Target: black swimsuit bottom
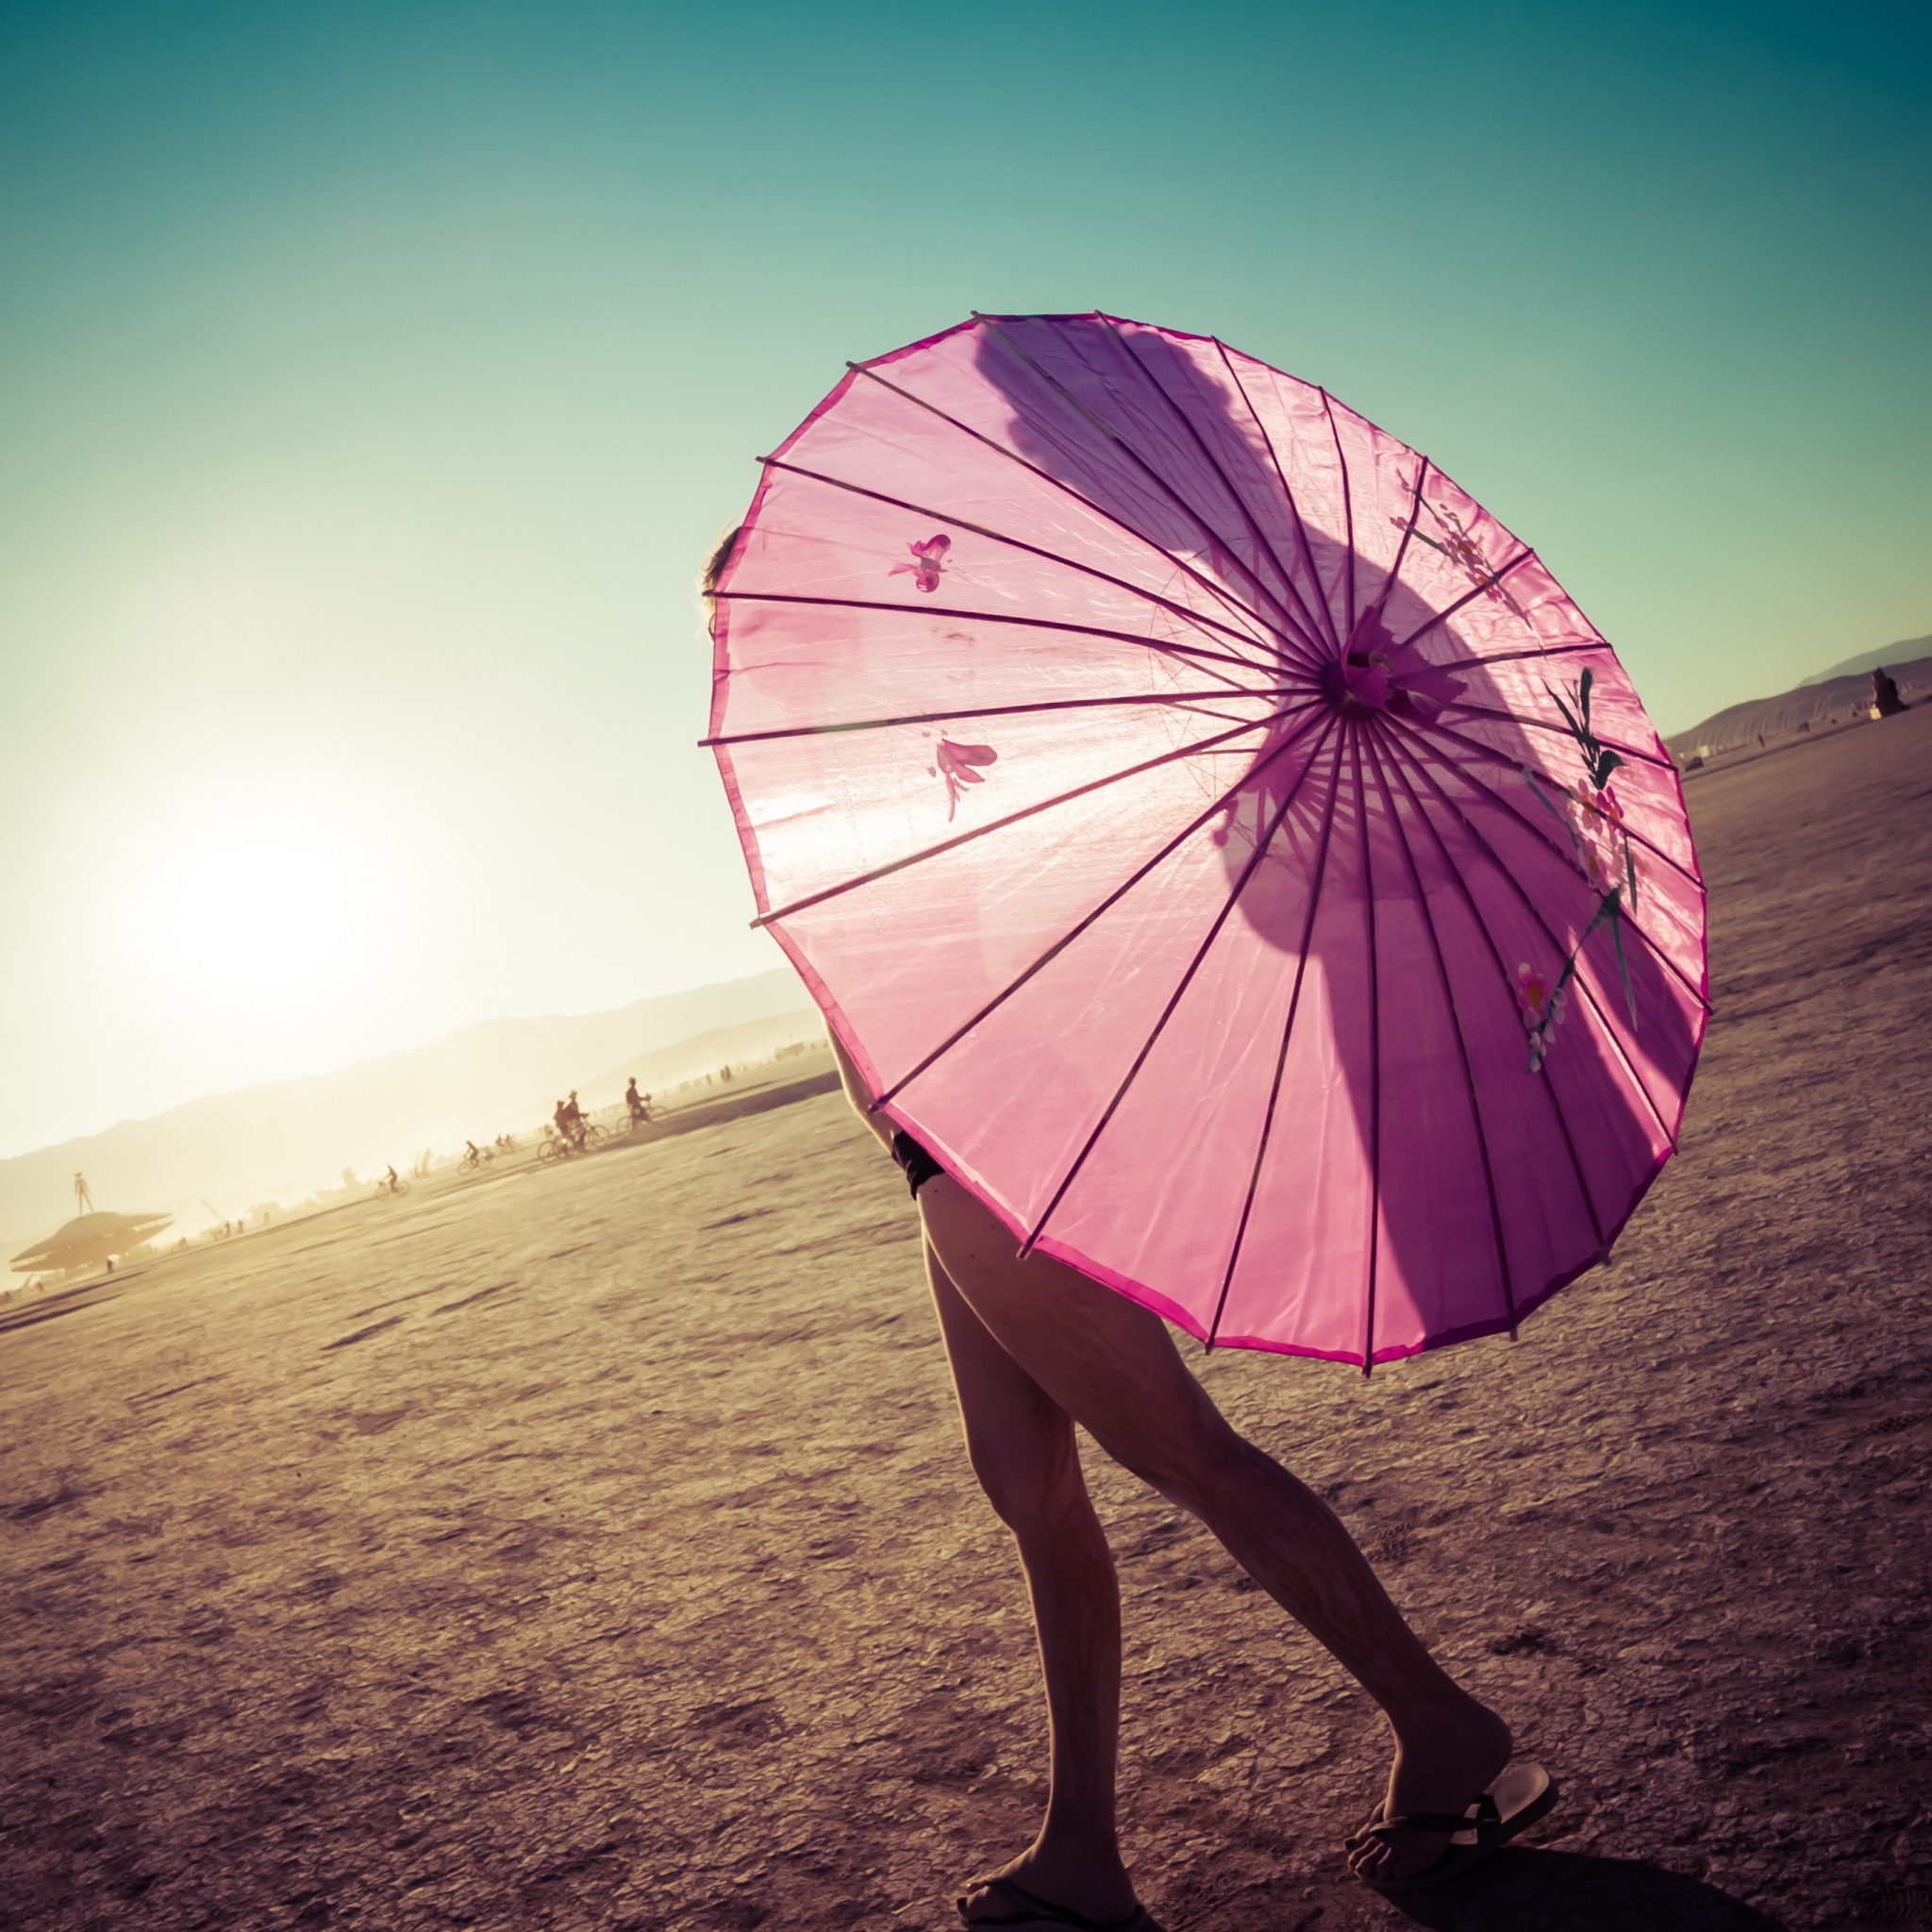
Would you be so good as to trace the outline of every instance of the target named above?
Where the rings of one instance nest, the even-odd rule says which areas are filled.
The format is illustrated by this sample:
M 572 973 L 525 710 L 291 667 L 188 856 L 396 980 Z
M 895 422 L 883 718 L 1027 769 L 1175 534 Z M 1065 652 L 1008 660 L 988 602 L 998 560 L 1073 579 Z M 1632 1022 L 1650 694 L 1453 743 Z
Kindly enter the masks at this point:
M 943 1174 L 945 1171 L 925 1147 L 908 1133 L 901 1130 L 894 1132 L 891 1143 L 891 1156 L 907 1175 L 910 1193 L 916 1198 L 920 1188 L 933 1177 Z

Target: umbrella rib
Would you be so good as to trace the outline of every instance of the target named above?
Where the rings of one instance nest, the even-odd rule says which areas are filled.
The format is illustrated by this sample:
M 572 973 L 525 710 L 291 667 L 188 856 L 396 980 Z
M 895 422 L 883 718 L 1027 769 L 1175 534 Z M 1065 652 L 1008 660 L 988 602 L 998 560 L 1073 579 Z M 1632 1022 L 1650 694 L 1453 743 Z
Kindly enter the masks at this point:
M 754 920 L 751 926 L 760 928 L 892 874 L 1059 806 L 1252 732 L 1269 728 L 1296 708 L 1286 707 L 1249 724 L 1238 725 L 1195 744 L 1177 748 L 1032 805 L 910 855 L 801 898 Z
M 1410 541 L 1416 530 L 1426 475 L 1431 466 L 1430 458 L 1418 453 L 1419 468 L 1412 496 L 1410 514 L 1404 527 L 1397 553 L 1374 607 L 1378 620 L 1397 581 Z
M 945 523 L 1110 585 L 1141 600 L 1171 612 L 1184 621 L 1218 632 L 1233 641 L 1273 653 L 1279 662 L 1280 654 L 1271 639 L 1253 637 L 1217 620 L 1091 566 L 1027 543 L 1019 539 L 924 505 L 916 504 L 771 457 L 765 465 L 862 497 Z M 1241 659 L 1255 670 L 1267 672 L 1270 667 L 1253 658 Z M 882 604 L 877 608 L 894 609 L 913 607 Z
M 1519 773 L 1527 769 L 1484 743 L 1440 724 L 1424 724 L 1419 719 L 1410 722 L 1407 728 L 1430 732 L 1479 756 L 1486 761 Z M 1502 808 L 1531 831 L 1569 864 L 1574 859 L 1558 845 L 1544 826 L 1520 811 L 1501 794 L 1471 774 L 1470 782 L 1478 786 Z M 1703 882 L 1644 835 L 1626 826 L 1622 826 L 1627 837 L 1675 871 L 1688 883 L 1703 891 Z M 1631 926 L 1660 958 L 1664 957 L 1654 941 L 1633 916 L 1625 914 Z M 1541 774 L 1553 788 L 1562 792 L 1568 789 L 1546 773 Z M 1689 989 L 1689 981 L 1674 965 L 1672 969 Z M 1696 994 L 1702 1004 L 1708 1008 L 1708 1001 Z
M 1458 698 L 1443 700 L 1441 708 L 1510 724 L 1528 729 L 1541 730 L 1574 741 L 1574 735 L 1568 726 L 1541 719 L 1523 716 L 1506 709 L 1474 704 Z M 1670 769 L 1670 759 L 1600 736 L 1596 741 L 1626 759 L 1648 764 L 1657 769 Z
M 1300 773 L 1253 852 L 1148 1036 L 1094 1127 L 1020 1249 L 1022 1257 L 1032 1251 L 1050 1219 L 1083 1167 L 1152 1051 L 1265 855 L 1315 764 L 1312 758 Z
M 1351 485 L 1347 462 L 1333 412 L 1332 399 L 1324 387 L 1320 389 L 1324 413 L 1328 420 L 1341 471 L 1345 524 L 1346 585 L 1347 589 L 1346 612 L 1347 621 L 1345 636 L 1353 637 L 1357 616 L 1356 552 Z
M 1102 322 L 1141 378 L 1157 391 L 1215 473 L 1261 553 L 1265 554 L 1298 604 L 1302 603 L 1290 572 L 1263 530 L 1243 495 L 1206 441 L 1195 423 L 1134 350 L 1113 318 L 1096 310 L 1096 319 Z M 1303 646 L 1315 654 L 1309 663 L 1318 667 L 1323 659 L 1323 641 L 1305 632 L 1306 606 L 1294 624 Z
M 1362 1366 L 1365 1377 L 1372 1373 L 1379 1254 L 1381 1122 L 1381 1056 L 1378 941 L 1374 882 L 1365 786 L 1362 779 L 1360 731 L 1350 733 L 1350 741 L 1363 868 L 1371 1055 L 1371 1197 L 1369 1207 L 1368 1271 Z
M 1260 575 L 1230 548 L 1209 522 L 1121 434 L 1044 369 L 1004 330 L 994 319 L 975 313 L 974 318 L 1017 356 L 1022 361 L 1120 449 L 1213 543 L 1222 548 L 1252 586 L 1291 625 L 1295 622 L 1287 603 L 1264 583 Z M 1271 622 L 1268 626 L 1285 639 L 1292 633 L 1282 632 Z M 1258 610 L 1249 611 L 1258 621 L 1269 623 Z
M 1503 579 L 1522 564 L 1537 555 L 1533 549 L 1526 547 L 1507 563 L 1491 573 L 1462 596 L 1429 618 L 1397 643 L 1394 648 L 1400 651 L 1464 608 L 1477 597 L 1487 594 L 1500 584 Z
M 1320 599 L 1323 624 L 1334 651 L 1341 653 L 1342 646 L 1328 602 L 1328 590 L 1324 586 L 1307 540 L 1307 529 L 1292 490 L 1286 478 L 1274 442 L 1230 358 L 1225 344 L 1215 339 L 1216 346 L 1267 450 L 1291 516 L 1304 560 Z
M 1053 630 L 1122 641 L 1164 656 L 1178 656 L 1192 664 L 1231 664 L 1266 676 L 1289 675 L 1285 667 L 1259 662 L 1230 653 L 1217 652 L 1110 628 L 1008 612 L 962 610 L 941 606 L 922 611 L 915 607 L 880 600 L 818 597 L 799 593 L 745 591 L 724 590 L 712 593 L 714 602 L 754 602 L 872 610 L 908 616 L 946 617 L 965 622 L 1008 625 L 1024 628 Z M 1245 690 L 1224 673 L 1208 671 L 1206 675 L 1221 676 L 1232 691 Z
M 1323 890 L 1338 797 L 1341 740 L 1338 738 L 1314 877 L 1301 938 L 1291 998 L 1251 1174 L 1206 1344 L 1211 1350 L 1217 1337 L 1244 1241 L 1268 1149 L 1303 986 L 1313 929 Z
M 1439 828 L 1417 799 L 1418 817 L 1430 835 L 1445 869 L 1456 885 L 1495 966 L 1507 997 L 1514 1004 L 1515 994 L 1506 962 L 1496 948 L 1494 938 Z M 1544 1088 L 1562 1136 L 1581 1197 L 1600 1247 L 1604 1240 L 1602 1224 L 1559 1097 L 1546 1065 L 1541 1070 Z M 1519 883 L 1470 822 L 1445 794 L 1418 758 L 1417 769 L 1441 804 L 1455 814 L 1484 853 L 1542 924 Z M 1414 798 L 1399 746 L 1390 744 L 1390 755 L 1406 791 Z M 1599 1010 L 1599 1024 L 1606 1024 Z
M 863 375 L 891 392 L 922 408 L 1066 494 L 1153 551 L 1240 615 L 1263 622 L 1272 632 L 1277 628 L 1215 579 L 1193 567 L 1142 531 L 1068 483 L 909 391 L 892 383 L 863 364 L 847 364 L 856 374 Z
M 1277 699 L 1294 694 L 1290 687 L 1279 687 L 1232 692 L 1225 691 L 1131 694 L 1043 701 L 1028 704 L 981 707 L 866 720 L 773 729 L 708 738 L 697 741 L 701 749 L 946 722 L 963 719 L 1038 714 L 1074 709 L 1159 705 L 1225 719 L 1227 713 L 1203 713 L 1199 707 L 1208 701 L 1224 701 L 1235 695 L 1262 699 Z
M 1480 665 L 1578 654 L 1592 651 L 1611 651 L 1612 647 L 1606 641 L 1599 638 L 1591 641 L 1565 645 L 1543 645 L 1483 655 L 1473 653 L 1438 668 L 1453 670 L 1465 665 Z
M 1548 941 L 1559 955 L 1567 956 L 1567 948 L 1551 927 L 1540 908 L 1488 840 L 1455 802 L 1442 793 L 1423 759 L 1417 757 L 1416 769 L 1482 847 L 1529 911 Z M 1582 991 L 1603 1031 L 1674 1150 L 1676 1145 L 1676 1137 L 1666 1123 L 1662 1113 L 1623 1046 L 1587 979 L 1579 972 L 1574 982 Z M 1465 779 L 1507 810 L 1507 807 L 1488 786 L 1465 772 Z M 1632 925 L 1657 957 L 1668 967 L 1672 964 L 1633 921 Z M 1708 1006 L 1678 973 L 1677 977 L 1707 1011 Z M 1559 851 L 1552 844 L 1549 849 Z
M 1369 752 L 1378 786 L 1397 833 L 1412 886 L 1428 932 L 1431 953 L 1455 1033 L 1466 1092 L 1477 1140 L 1509 1330 L 1513 1338 L 1518 1327 L 1517 1304 L 1507 1248 L 1488 1133 L 1481 1108 L 1465 1032 L 1447 968 L 1440 933 L 1420 876 L 1408 833 L 1390 788 L 1377 733 L 1369 739 Z M 1404 777 L 1404 791 L 1412 808 L 1420 815 L 1421 806 Z
M 890 1102 L 930 1068 L 1069 946 L 1249 785 L 1260 772 L 1304 739 L 1321 721 L 1320 716 L 1284 740 L 1218 797 L 1008 984 L 871 1103 L 873 1111 Z

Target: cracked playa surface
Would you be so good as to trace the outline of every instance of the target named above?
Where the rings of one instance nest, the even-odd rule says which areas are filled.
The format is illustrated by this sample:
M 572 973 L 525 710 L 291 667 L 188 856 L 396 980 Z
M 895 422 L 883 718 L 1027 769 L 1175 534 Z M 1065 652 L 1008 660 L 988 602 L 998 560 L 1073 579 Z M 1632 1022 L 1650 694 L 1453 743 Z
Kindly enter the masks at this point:
M 915 1223 L 896 1173 L 829 1096 L 654 1145 L 294 1224 L 125 1276 L 114 1296 L 0 1334 L 1 1921 L 20 1930 L 241 1925 L 940 1928 L 952 1890 L 1024 1841 L 1041 1794 L 1041 1727 L 1024 1606 L 1004 1538 L 969 1482 L 921 1281 Z M 1112 1471 L 1095 1471 L 1127 1596 L 1124 1831 L 1144 1896 L 1173 1928 L 1834 1926 L 1932 1924 L 1932 1570 L 1925 1490 L 1932 1440 L 1932 710 L 1694 780 L 1690 792 L 1712 888 L 1717 1009 L 1683 1147 L 1607 1268 L 1558 1297 L 1524 1332 L 1358 1376 L 1317 1362 L 1217 1356 L 1205 1373 L 1237 1422 L 1332 1497 L 1419 1624 L 1566 1785 L 1557 1815 L 1480 1874 L 1396 1907 L 1350 1885 L 1334 1849 L 1377 1789 L 1386 1751 L 1365 1702 L 1191 1524 Z

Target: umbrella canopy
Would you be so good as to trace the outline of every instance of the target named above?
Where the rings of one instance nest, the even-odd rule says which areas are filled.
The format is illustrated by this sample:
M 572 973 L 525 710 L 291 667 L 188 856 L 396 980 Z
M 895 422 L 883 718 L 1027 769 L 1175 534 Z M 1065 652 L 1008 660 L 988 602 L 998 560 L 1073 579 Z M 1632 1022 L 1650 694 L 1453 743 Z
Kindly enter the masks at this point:
M 1372 1362 L 1504 1329 L 1601 1258 L 1674 1146 L 1707 1011 L 1704 896 L 1677 774 L 1614 655 L 1534 554 L 1424 458 L 1313 387 L 1208 340 L 1097 315 L 981 318 L 853 369 L 773 458 L 716 581 L 711 732 L 760 909 L 891 1118 L 919 1138 L 1029 1246 L 1060 1257 L 1208 1341 Z

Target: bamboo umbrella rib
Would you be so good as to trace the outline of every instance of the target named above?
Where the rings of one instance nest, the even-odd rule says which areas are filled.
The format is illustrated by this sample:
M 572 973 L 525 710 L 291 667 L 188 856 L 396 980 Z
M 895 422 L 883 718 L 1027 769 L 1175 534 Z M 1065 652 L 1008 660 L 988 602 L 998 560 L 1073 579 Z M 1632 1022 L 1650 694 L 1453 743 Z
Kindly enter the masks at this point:
M 1349 733 L 1364 882 L 1364 908 L 1370 1024 L 1371 1066 L 1370 1197 L 1368 1208 L 1368 1273 L 1364 1317 L 1363 1371 L 1365 1377 L 1372 1373 L 1379 1254 L 1381 1136 L 1381 1058 L 1378 938 L 1375 912 L 1375 888 L 1360 748 L 1361 731 L 1359 725 Z
M 858 889 L 1067 803 L 1186 758 L 1197 756 L 1234 738 L 1268 728 L 1299 708 L 1288 707 L 1248 724 L 1236 726 L 1194 745 L 1183 746 L 1072 789 L 903 858 L 803 897 L 752 921 L 753 928 L 766 926 L 854 890 Z
M 1389 596 L 1398 582 L 1401 569 L 1418 523 L 1425 479 L 1432 463 L 1427 457 L 1419 455 L 1419 466 L 1408 517 L 1404 526 L 1396 556 L 1374 604 L 1374 613 L 1379 620 Z
M 1339 791 L 1339 774 L 1341 740 L 1338 737 L 1315 871 L 1299 946 L 1289 1008 L 1276 1058 L 1268 1102 L 1244 1198 L 1206 1345 L 1210 1350 L 1214 1345 L 1244 1241 L 1268 1149 L 1303 986 L 1315 921 L 1324 886 Z
M 1426 620 L 1396 643 L 1396 650 L 1404 649 L 1479 597 L 1495 589 L 1507 575 L 1538 554 L 1526 546 L 1506 564 L 1494 571 L 1466 593 Z
M 1320 715 L 1283 740 L 1282 743 L 1264 756 L 1090 911 L 964 1023 L 872 1102 L 872 1111 L 888 1103 L 924 1073 L 1077 939 L 1252 783 L 1257 775 L 1324 721 Z
M 1574 856 L 1557 843 L 1547 826 L 1517 808 L 1509 800 L 1465 767 L 1459 767 L 1459 774 L 1498 807 L 1507 816 L 1531 833 L 1568 866 L 1574 865 Z M 1419 731 L 1448 739 L 1465 749 L 1481 753 L 1487 761 L 1515 771 L 1523 768 L 1491 748 L 1440 725 L 1426 725 L 1418 721 L 1397 721 L 1391 716 L 1390 722 L 1407 730 Z M 1621 916 L 1707 1011 L 1710 1002 L 1694 988 L 1632 912 L 1625 910 Z M 1704 883 L 1641 834 L 1624 827 L 1628 837 L 1668 865 L 1701 893 Z M 1557 791 L 1566 789 L 1543 773 L 1544 779 Z
M 1253 607 L 1232 593 L 1228 587 L 1192 566 L 1155 540 L 1071 484 L 1033 463 L 1006 445 L 965 424 L 929 401 L 882 376 L 866 364 L 851 363 L 848 367 L 896 396 L 924 410 L 1058 490 L 1155 553 L 1242 617 L 1260 622 L 1286 641 L 1294 633 L 1282 631 Z
M 1509 972 L 1462 872 L 1450 854 L 1441 831 L 1413 791 L 1400 747 L 1391 743 L 1389 750 L 1398 779 L 1415 806 L 1419 822 L 1425 827 L 1493 962 L 1506 998 L 1514 1011 L 1517 997 Z M 1604 1231 L 1560 1098 L 1544 1066 L 1541 1084 L 1563 1139 L 1578 1191 L 1600 1247 L 1604 1241 Z M 1476 838 L 1484 853 L 1513 886 L 1517 882 L 1466 818 L 1442 792 L 1418 758 L 1417 771 L 1443 805 L 1456 813 L 1465 831 Z
M 1162 706 L 1197 715 L 1226 716 L 1223 713 L 1204 712 L 1200 707 L 1210 701 L 1224 702 L 1235 696 L 1266 700 L 1293 695 L 1293 687 L 1275 687 L 1267 689 L 1186 692 L 1124 694 L 962 708 L 856 721 L 746 732 L 700 740 L 699 748 L 712 748 L 991 717 L 1030 715 L 1088 708 Z
M 1322 616 L 1333 651 L 1341 653 L 1343 641 L 1337 630 L 1326 587 L 1323 584 L 1292 488 L 1288 483 L 1274 440 L 1257 411 L 1224 345 L 1218 338 L 1214 341 L 1235 387 L 1247 408 L 1268 454 L 1294 525 L 1299 547 L 1321 605 Z
M 947 606 L 917 608 L 883 600 L 823 597 L 789 592 L 722 590 L 712 593 L 713 601 L 724 603 L 760 603 L 874 610 L 891 614 L 1008 625 L 1111 640 L 1149 650 L 1157 655 L 1181 658 L 1189 669 L 1202 665 L 1233 664 L 1250 672 L 1276 677 L 1293 675 L 1292 668 L 1283 664 L 1266 664 L 1229 653 L 1213 652 L 1192 646 L 1111 628 L 1001 611 L 965 610 Z M 1149 600 L 1177 615 L 1191 616 L 1183 608 L 1157 598 Z M 1232 689 L 1242 690 L 1223 673 L 1208 670 L 1204 675 L 1219 676 Z M 1123 585 L 1132 595 L 1146 595 L 1135 587 Z
M 1135 464 L 1157 488 L 1213 542 L 1223 548 L 1257 592 L 1276 608 L 1282 619 L 1293 623 L 1288 607 L 1225 542 L 1204 513 L 1195 508 L 1138 450 L 1128 440 L 1051 375 L 991 318 L 975 313 L 974 317 L 1060 396 L 1085 417 Z M 1270 627 L 1285 640 L 1305 642 L 1294 631 L 1286 631 L 1271 622 Z M 1250 612 L 1259 621 L 1266 622 L 1259 610 Z M 1156 546 L 1171 557 L 1163 546 Z
M 1344 637 L 1353 637 L 1357 616 L 1356 548 L 1351 485 L 1347 462 L 1334 417 L 1332 399 L 1323 387 L 1320 391 L 1324 413 L 1328 421 L 1340 467 L 1345 520 L 1345 577 L 1347 590 Z
M 1567 957 L 1568 947 L 1550 926 L 1541 910 L 1474 821 L 1443 791 L 1423 758 L 1417 758 L 1416 770 L 1445 807 L 1452 811 L 1519 897 L 1558 956 Z M 1574 979 L 1609 1045 L 1674 1150 L 1677 1140 L 1646 1085 L 1637 1071 L 1588 979 L 1579 972 Z M 1491 797 L 1494 794 L 1463 771 L 1457 774 Z
M 1211 467 L 1236 507 L 1254 541 L 1274 565 L 1282 581 L 1306 613 L 1306 606 L 1294 585 L 1292 576 L 1257 521 L 1243 495 L 1208 445 L 1191 414 L 1183 410 L 1158 376 L 1149 369 L 1120 330 L 1114 319 L 1096 310 L 1096 318 L 1104 324 L 1140 376 L 1158 393 Z M 1318 655 L 1311 662 L 1320 662 L 1324 652 L 1320 641 L 1304 633 L 1301 641 Z
M 1442 708 L 1529 729 L 1539 730 L 1575 741 L 1568 725 L 1538 718 L 1523 716 L 1506 709 L 1475 704 L 1457 698 L 1444 700 Z M 1598 734 L 1596 742 L 1624 758 L 1644 763 L 1659 769 L 1671 768 L 1670 759 L 1654 753 L 1641 750 Z
M 1165 1028 L 1285 820 L 1314 765 L 1312 758 L 1296 778 L 1241 871 L 1149 1035 L 1054 1194 L 1022 1245 L 1021 1256 L 1031 1252 L 1050 1219 L 1086 1162 Z
M 1407 830 L 1391 791 L 1382 759 L 1379 732 L 1368 736 L 1369 754 L 1385 804 L 1399 839 L 1411 886 L 1428 932 L 1431 954 L 1456 1039 L 1459 1062 L 1480 1156 L 1507 1318 L 1512 1337 L 1517 1329 L 1517 1303 L 1504 1232 L 1487 1125 L 1484 1120 L 1462 1020 L 1448 974 L 1440 933 L 1416 863 Z M 1419 812 L 1420 808 L 1410 793 L 1411 806 Z
M 1558 645 L 1538 645 L 1528 648 L 1484 654 L 1471 653 L 1462 658 L 1453 659 L 1437 668 L 1452 673 L 1466 666 L 1485 665 L 1528 659 L 1538 659 L 1592 652 L 1612 653 L 1612 647 L 1601 638 L 1583 642 Z
M 1096 568 L 927 505 L 914 503 L 773 457 L 765 459 L 766 466 L 951 525 L 1109 585 L 1143 602 L 1164 609 L 1184 621 L 1219 633 L 1234 642 L 1272 653 L 1279 666 L 1287 667 L 1274 636 L 1256 637 Z M 1262 670 L 1269 668 L 1254 658 L 1242 658 L 1252 669 Z M 1179 573 L 1192 577 L 1196 575 L 1176 562 Z M 882 604 L 883 608 L 898 609 L 911 607 Z M 1170 554 L 1151 545 L 1165 558 Z

